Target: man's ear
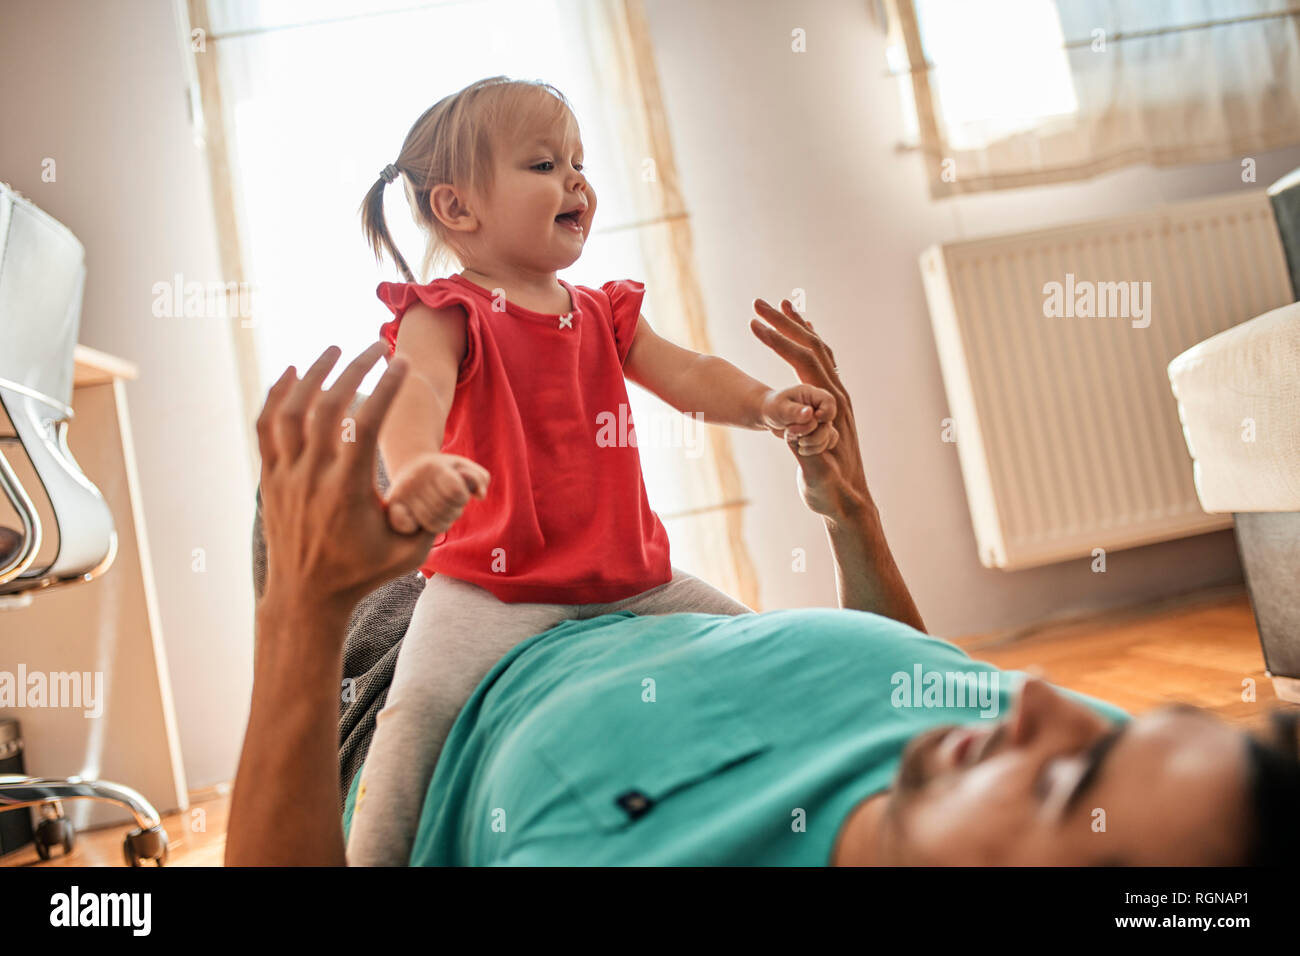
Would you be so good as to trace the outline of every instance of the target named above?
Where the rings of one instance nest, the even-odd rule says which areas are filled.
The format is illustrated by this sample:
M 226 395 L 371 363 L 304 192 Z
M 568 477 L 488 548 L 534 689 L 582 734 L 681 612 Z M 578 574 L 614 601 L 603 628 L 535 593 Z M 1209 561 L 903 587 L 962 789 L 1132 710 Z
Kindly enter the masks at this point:
M 474 232 L 479 224 L 476 214 L 470 210 L 460 189 L 450 184 L 438 184 L 430 192 L 429 200 L 431 209 L 435 217 L 447 228 L 459 232 Z

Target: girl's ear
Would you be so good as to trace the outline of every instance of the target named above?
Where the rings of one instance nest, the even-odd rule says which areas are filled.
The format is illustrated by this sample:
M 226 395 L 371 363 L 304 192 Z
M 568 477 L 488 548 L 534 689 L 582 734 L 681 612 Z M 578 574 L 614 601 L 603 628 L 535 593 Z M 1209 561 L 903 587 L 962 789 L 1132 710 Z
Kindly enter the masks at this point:
M 468 207 L 459 189 L 451 184 L 439 184 L 431 190 L 429 200 L 431 209 L 435 217 L 447 228 L 459 232 L 472 232 L 478 228 L 478 218 Z

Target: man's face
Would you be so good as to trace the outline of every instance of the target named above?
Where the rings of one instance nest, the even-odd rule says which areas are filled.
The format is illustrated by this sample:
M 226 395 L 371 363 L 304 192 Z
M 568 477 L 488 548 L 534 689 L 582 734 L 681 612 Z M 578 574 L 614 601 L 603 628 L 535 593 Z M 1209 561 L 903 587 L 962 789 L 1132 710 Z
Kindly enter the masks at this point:
M 1181 706 L 1161 709 L 1118 725 L 1040 681 L 1027 679 L 1009 716 L 995 724 L 940 727 L 915 737 L 907 747 L 882 822 L 882 849 L 892 862 L 914 864 L 1018 865 L 1123 863 L 1137 865 L 1233 864 L 1245 855 L 1246 753 L 1242 735 L 1204 712 Z
M 516 138 L 495 144 L 494 178 L 489 197 L 480 198 L 478 206 L 482 240 L 490 244 L 492 257 L 543 272 L 565 269 L 578 259 L 589 234 L 596 207 L 596 197 L 583 172 L 583 148 L 576 125 L 570 116 L 564 123 L 534 125 Z M 576 210 L 572 218 L 560 215 Z

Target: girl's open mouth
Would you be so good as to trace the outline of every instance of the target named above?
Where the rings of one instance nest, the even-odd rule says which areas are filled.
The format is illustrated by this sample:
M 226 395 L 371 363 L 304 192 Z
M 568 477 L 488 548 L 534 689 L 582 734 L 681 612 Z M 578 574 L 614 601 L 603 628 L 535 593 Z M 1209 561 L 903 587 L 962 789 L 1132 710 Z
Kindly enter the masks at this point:
M 562 214 L 555 217 L 556 223 L 575 232 L 582 233 L 579 214 L 575 212 L 572 213 Z

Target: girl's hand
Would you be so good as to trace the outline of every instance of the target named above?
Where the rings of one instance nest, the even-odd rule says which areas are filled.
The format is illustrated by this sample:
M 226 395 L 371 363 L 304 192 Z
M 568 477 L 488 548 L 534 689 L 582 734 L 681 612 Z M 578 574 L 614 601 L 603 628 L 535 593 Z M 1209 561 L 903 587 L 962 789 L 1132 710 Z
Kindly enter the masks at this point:
M 836 432 L 832 424 L 836 414 L 836 400 L 831 393 L 819 387 L 805 383 L 779 391 L 771 390 L 763 401 L 761 412 L 764 423 L 773 433 L 784 438 L 800 455 L 816 455 L 835 446 Z
M 440 534 L 448 529 L 460 516 L 471 497 L 484 499 L 491 476 L 482 466 L 464 457 L 438 452 L 421 456 L 408 463 L 392 480 L 387 501 L 389 522 L 392 529 L 405 535 L 420 530 Z

